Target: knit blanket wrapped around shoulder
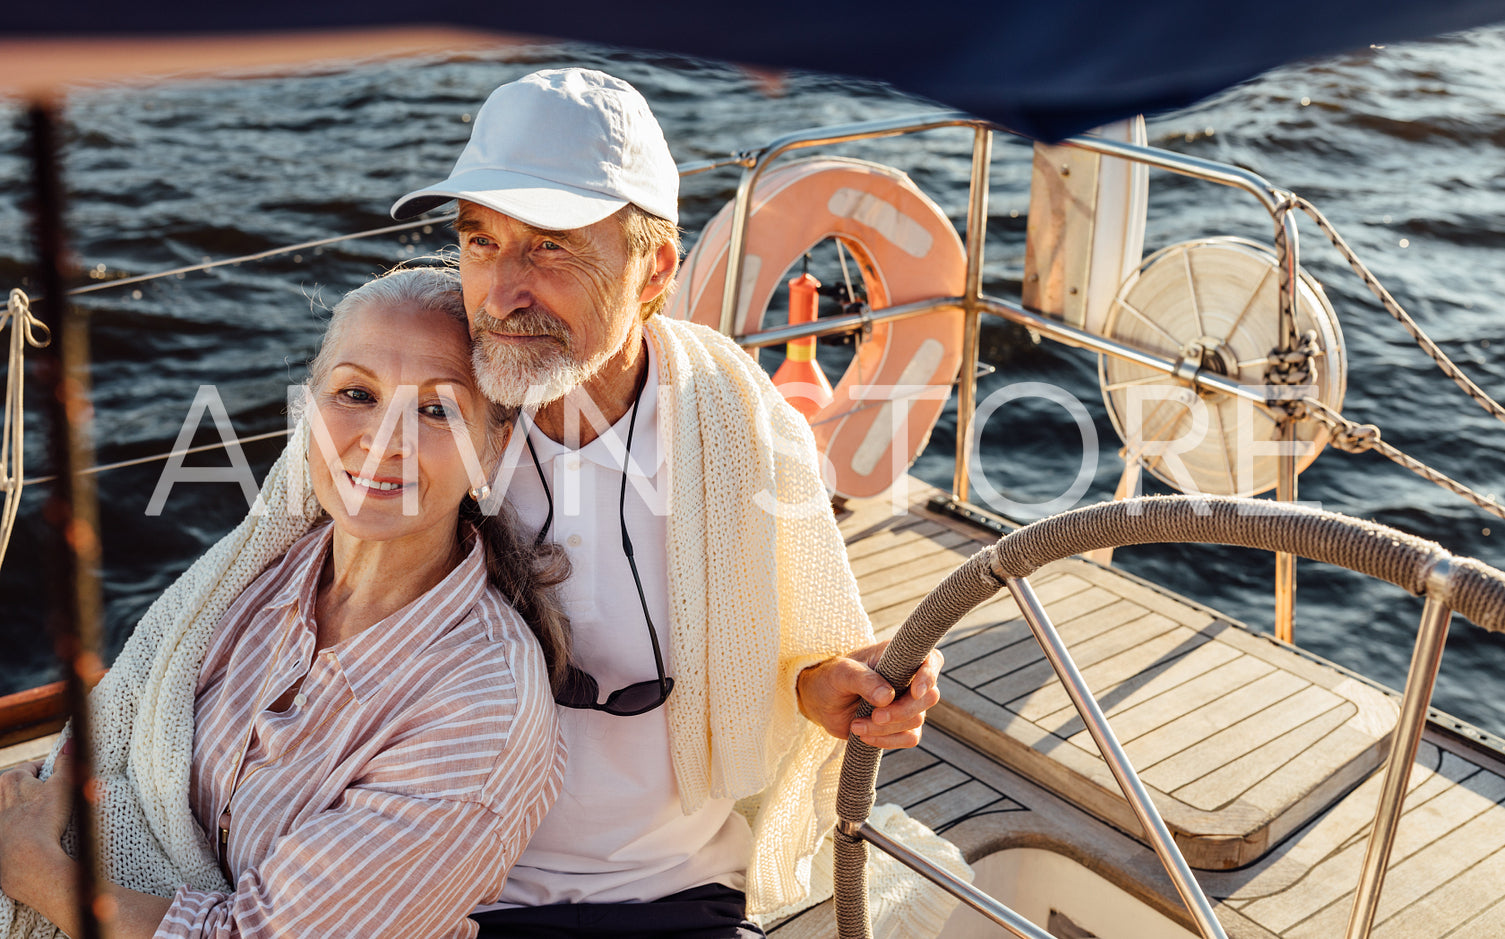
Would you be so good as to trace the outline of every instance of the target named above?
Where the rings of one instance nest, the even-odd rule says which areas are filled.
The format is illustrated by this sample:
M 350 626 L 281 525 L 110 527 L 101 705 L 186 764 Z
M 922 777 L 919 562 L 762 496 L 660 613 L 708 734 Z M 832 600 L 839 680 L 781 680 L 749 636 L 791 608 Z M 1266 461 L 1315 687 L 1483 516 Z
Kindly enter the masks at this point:
M 767 923 L 828 898 L 840 743 L 800 716 L 793 686 L 801 668 L 871 642 L 871 632 L 818 471 L 813 435 L 749 355 L 712 329 L 655 316 L 647 324 L 660 366 L 660 432 L 670 454 L 669 580 L 674 694 L 667 703 L 675 772 L 687 812 L 713 797 L 742 799 L 755 839 L 747 877 L 748 914 Z M 149 609 L 91 698 L 103 873 L 114 883 L 169 898 L 179 886 L 231 892 L 187 803 L 197 676 L 215 627 L 234 599 L 321 516 L 306 474 L 307 422 L 295 429 L 247 518 L 190 567 Z M 877 935 L 934 935 L 956 902 L 877 851 L 869 879 Z M 969 881 L 971 872 L 956 849 L 894 807 L 878 807 L 872 822 Z M 32 910 L 0 896 L 0 935 L 12 939 L 49 939 L 63 935 Z

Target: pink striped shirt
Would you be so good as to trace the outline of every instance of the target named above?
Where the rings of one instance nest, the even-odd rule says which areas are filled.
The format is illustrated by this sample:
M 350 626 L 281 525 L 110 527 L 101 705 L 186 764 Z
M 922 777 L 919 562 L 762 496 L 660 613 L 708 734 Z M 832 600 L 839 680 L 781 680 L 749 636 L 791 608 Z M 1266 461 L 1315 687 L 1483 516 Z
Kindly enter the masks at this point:
M 217 629 L 200 673 L 190 791 L 191 809 L 213 841 L 228 801 L 231 815 L 226 859 L 236 887 L 230 895 L 179 888 L 157 937 L 474 936 L 469 910 L 498 896 L 508 871 L 559 792 L 565 757 L 541 652 L 526 625 L 486 581 L 479 544 L 438 586 L 388 618 L 315 655 L 314 609 L 319 575 L 331 543 L 327 525 L 307 535 L 239 597 Z M 267 708 L 302 676 L 295 702 L 280 713 Z

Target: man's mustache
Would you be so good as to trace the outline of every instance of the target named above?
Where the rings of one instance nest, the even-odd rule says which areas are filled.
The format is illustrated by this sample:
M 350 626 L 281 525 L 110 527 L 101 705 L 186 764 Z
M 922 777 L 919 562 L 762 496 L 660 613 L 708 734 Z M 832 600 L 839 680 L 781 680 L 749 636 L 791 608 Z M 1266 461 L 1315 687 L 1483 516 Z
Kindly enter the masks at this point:
M 556 316 L 536 306 L 511 311 L 505 318 L 494 317 L 483 309 L 476 311 L 471 318 L 472 332 L 478 336 L 483 332 L 552 337 L 568 347 L 571 337 L 567 326 Z

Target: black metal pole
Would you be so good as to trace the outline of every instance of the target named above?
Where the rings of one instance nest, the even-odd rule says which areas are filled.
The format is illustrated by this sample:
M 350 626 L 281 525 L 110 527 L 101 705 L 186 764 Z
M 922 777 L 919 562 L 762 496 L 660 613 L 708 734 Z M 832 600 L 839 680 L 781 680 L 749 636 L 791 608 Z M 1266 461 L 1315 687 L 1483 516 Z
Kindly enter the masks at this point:
M 42 513 L 51 531 L 46 541 L 51 609 L 49 624 L 59 658 L 64 665 L 72 726 L 75 773 L 72 803 L 79 877 L 77 887 L 81 931 L 75 939 L 99 939 L 99 919 L 110 914 L 98 901 L 96 830 L 88 796 L 93 767 L 87 693 L 90 682 L 97 679 L 103 664 L 98 652 L 101 612 L 99 580 L 100 550 L 96 496 L 92 479 L 78 472 L 92 464 L 92 411 L 89 392 L 87 325 L 82 315 L 68 302 L 64 282 L 67 253 L 63 215 L 64 198 L 58 156 L 58 108 L 54 101 L 36 101 L 29 108 L 32 160 L 39 315 L 57 341 L 34 357 L 44 411 L 48 417 L 47 452 L 56 476 Z

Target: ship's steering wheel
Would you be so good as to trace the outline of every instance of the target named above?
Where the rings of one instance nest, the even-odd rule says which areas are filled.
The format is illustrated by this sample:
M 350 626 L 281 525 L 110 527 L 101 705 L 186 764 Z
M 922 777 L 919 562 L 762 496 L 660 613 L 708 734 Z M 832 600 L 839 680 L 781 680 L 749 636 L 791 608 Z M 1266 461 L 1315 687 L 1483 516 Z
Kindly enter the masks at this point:
M 1028 585 L 1026 578 L 1047 563 L 1095 549 L 1161 542 L 1219 543 L 1287 553 L 1341 566 L 1391 582 L 1427 600 L 1371 836 L 1349 935 L 1366 935 L 1374 913 L 1400 805 L 1425 718 L 1451 610 L 1493 632 L 1505 631 L 1505 573 L 1474 559 L 1454 556 L 1437 544 L 1379 524 L 1287 503 L 1229 497 L 1162 496 L 1112 502 L 1061 513 L 1016 530 L 957 569 L 921 602 L 892 640 L 876 669 L 896 688 L 905 688 L 929 652 L 963 615 L 1008 586 L 1066 687 L 1204 937 L 1226 935 L 1163 823 Z M 840 939 L 871 939 L 866 872 L 867 843 L 884 841 L 864 823 L 873 805 L 880 752 L 854 737 L 848 740 L 837 797 L 838 829 L 835 834 L 835 909 Z M 1043 930 L 966 884 L 949 889 L 1014 934 L 1029 939 L 1051 939 Z M 921 873 L 944 886 L 947 876 L 919 858 Z M 872 709 L 864 704 L 858 713 L 865 718 Z

